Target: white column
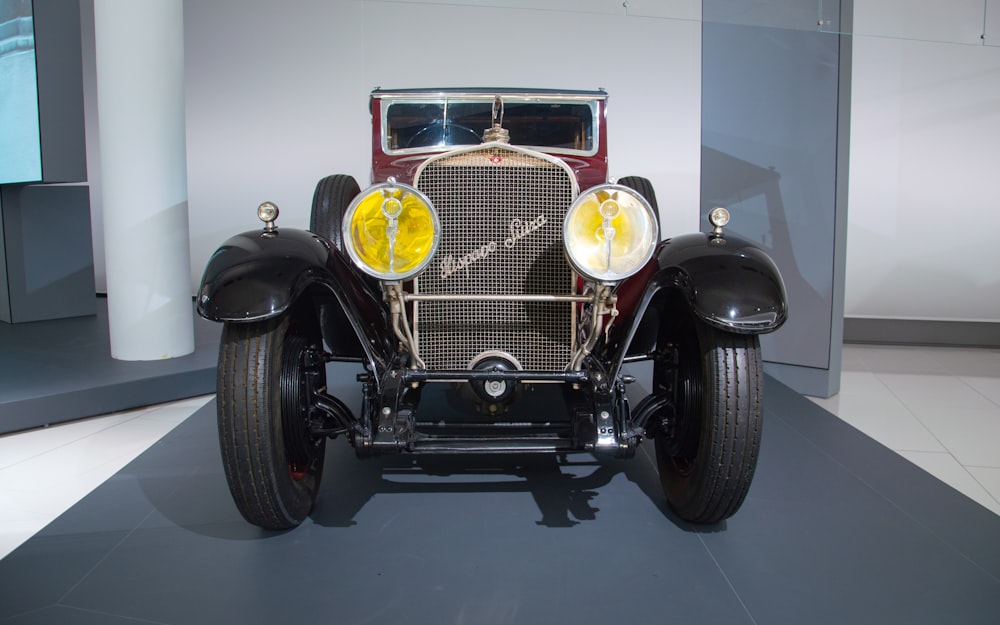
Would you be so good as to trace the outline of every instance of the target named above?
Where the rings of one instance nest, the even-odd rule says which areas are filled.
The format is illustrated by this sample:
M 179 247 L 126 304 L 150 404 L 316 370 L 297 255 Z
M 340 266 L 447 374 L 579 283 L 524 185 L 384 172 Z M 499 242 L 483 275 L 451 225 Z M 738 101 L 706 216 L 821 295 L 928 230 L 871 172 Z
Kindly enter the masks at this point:
M 188 227 L 184 108 L 183 0 L 94 0 L 97 95 L 111 355 L 120 360 L 154 360 L 184 355 L 194 351 L 192 289 L 190 282 L 190 248 Z

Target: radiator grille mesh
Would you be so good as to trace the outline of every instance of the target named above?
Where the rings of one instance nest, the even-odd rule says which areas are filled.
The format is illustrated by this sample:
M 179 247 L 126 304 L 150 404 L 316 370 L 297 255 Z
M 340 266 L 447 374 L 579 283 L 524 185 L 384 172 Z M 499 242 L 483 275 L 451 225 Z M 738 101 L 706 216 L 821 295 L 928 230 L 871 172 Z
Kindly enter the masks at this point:
M 417 281 L 416 290 L 423 294 L 567 294 L 572 291 L 573 276 L 562 249 L 562 223 L 574 196 L 571 175 L 557 164 L 512 150 L 494 148 L 474 151 L 434 161 L 424 168 L 415 185 L 435 203 L 441 222 L 441 242 L 434 261 Z M 572 304 L 560 302 L 444 302 L 417 302 L 414 311 L 416 338 L 421 356 L 429 369 L 464 369 L 480 355 L 491 352 L 509 353 L 528 371 L 562 371 L 569 361 L 572 339 Z

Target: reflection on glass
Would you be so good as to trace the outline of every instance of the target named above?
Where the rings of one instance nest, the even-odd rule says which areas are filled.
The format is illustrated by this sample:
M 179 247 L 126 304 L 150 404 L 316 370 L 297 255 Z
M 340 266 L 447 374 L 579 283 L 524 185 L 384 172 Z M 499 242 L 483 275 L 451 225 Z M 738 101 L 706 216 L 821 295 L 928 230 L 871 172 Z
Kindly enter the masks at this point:
M 0 184 L 40 181 L 42 176 L 39 136 L 39 116 L 34 32 L 31 0 L 0 0 L 0 130 Z
M 389 150 L 481 144 L 483 132 L 491 127 L 493 122 L 493 96 L 474 101 L 450 100 L 444 102 L 393 102 L 388 109 L 385 123 Z M 539 101 L 526 102 L 505 98 L 503 124 L 510 134 L 510 140 L 513 144 L 569 151 L 589 152 L 594 149 L 594 113 L 591 103 Z

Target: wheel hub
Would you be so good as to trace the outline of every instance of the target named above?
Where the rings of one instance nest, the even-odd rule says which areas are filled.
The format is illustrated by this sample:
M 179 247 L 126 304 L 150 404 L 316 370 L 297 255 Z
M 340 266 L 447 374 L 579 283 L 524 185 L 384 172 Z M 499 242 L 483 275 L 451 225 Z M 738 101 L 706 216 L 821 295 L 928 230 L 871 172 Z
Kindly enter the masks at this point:
M 281 396 L 281 414 L 289 473 L 294 481 L 300 481 L 315 472 L 317 461 L 317 447 L 320 440 L 310 433 L 309 415 L 310 407 L 310 390 L 318 379 L 322 385 L 322 380 L 325 376 L 321 365 L 314 364 L 317 359 L 309 357 L 308 341 L 303 337 L 295 335 L 288 335 L 280 374 L 279 385 Z

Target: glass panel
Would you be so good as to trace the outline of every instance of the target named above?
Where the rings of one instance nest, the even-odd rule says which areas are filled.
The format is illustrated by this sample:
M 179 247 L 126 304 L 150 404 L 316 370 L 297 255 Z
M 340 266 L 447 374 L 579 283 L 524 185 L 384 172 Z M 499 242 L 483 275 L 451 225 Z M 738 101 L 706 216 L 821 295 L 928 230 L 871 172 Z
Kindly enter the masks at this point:
M 482 133 L 492 126 L 492 99 L 480 101 L 415 102 L 392 102 L 388 108 L 386 119 L 386 134 L 389 150 L 397 150 L 479 144 L 482 140 Z M 545 101 L 520 102 L 504 99 L 503 127 L 509 131 L 511 144 L 571 151 L 588 152 L 594 150 L 594 110 L 590 103 Z
M 834 294 L 838 132 L 839 38 L 812 31 L 711 22 L 703 27 L 702 142 L 702 216 L 716 206 L 728 207 L 733 219 L 725 231 L 745 238 L 762 248 L 776 261 L 786 285 L 790 313 L 788 321 L 778 332 L 760 337 L 765 360 L 821 370 L 829 369 L 834 347 L 831 343 Z M 727 5 L 741 11 L 744 4 L 736 0 L 726 0 L 730 3 L 718 5 L 720 14 Z
M 817 0 L 818 25 L 822 32 L 907 40 L 951 43 L 967 45 L 982 45 L 989 42 L 990 14 L 1000 11 L 1000 0 L 952 0 L 945 2 L 938 0 L 880 0 L 876 2 L 853 2 L 853 20 L 845 20 L 841 14 L 842 0 Z M 1000 35 L 994 35 L 994 40 Z

